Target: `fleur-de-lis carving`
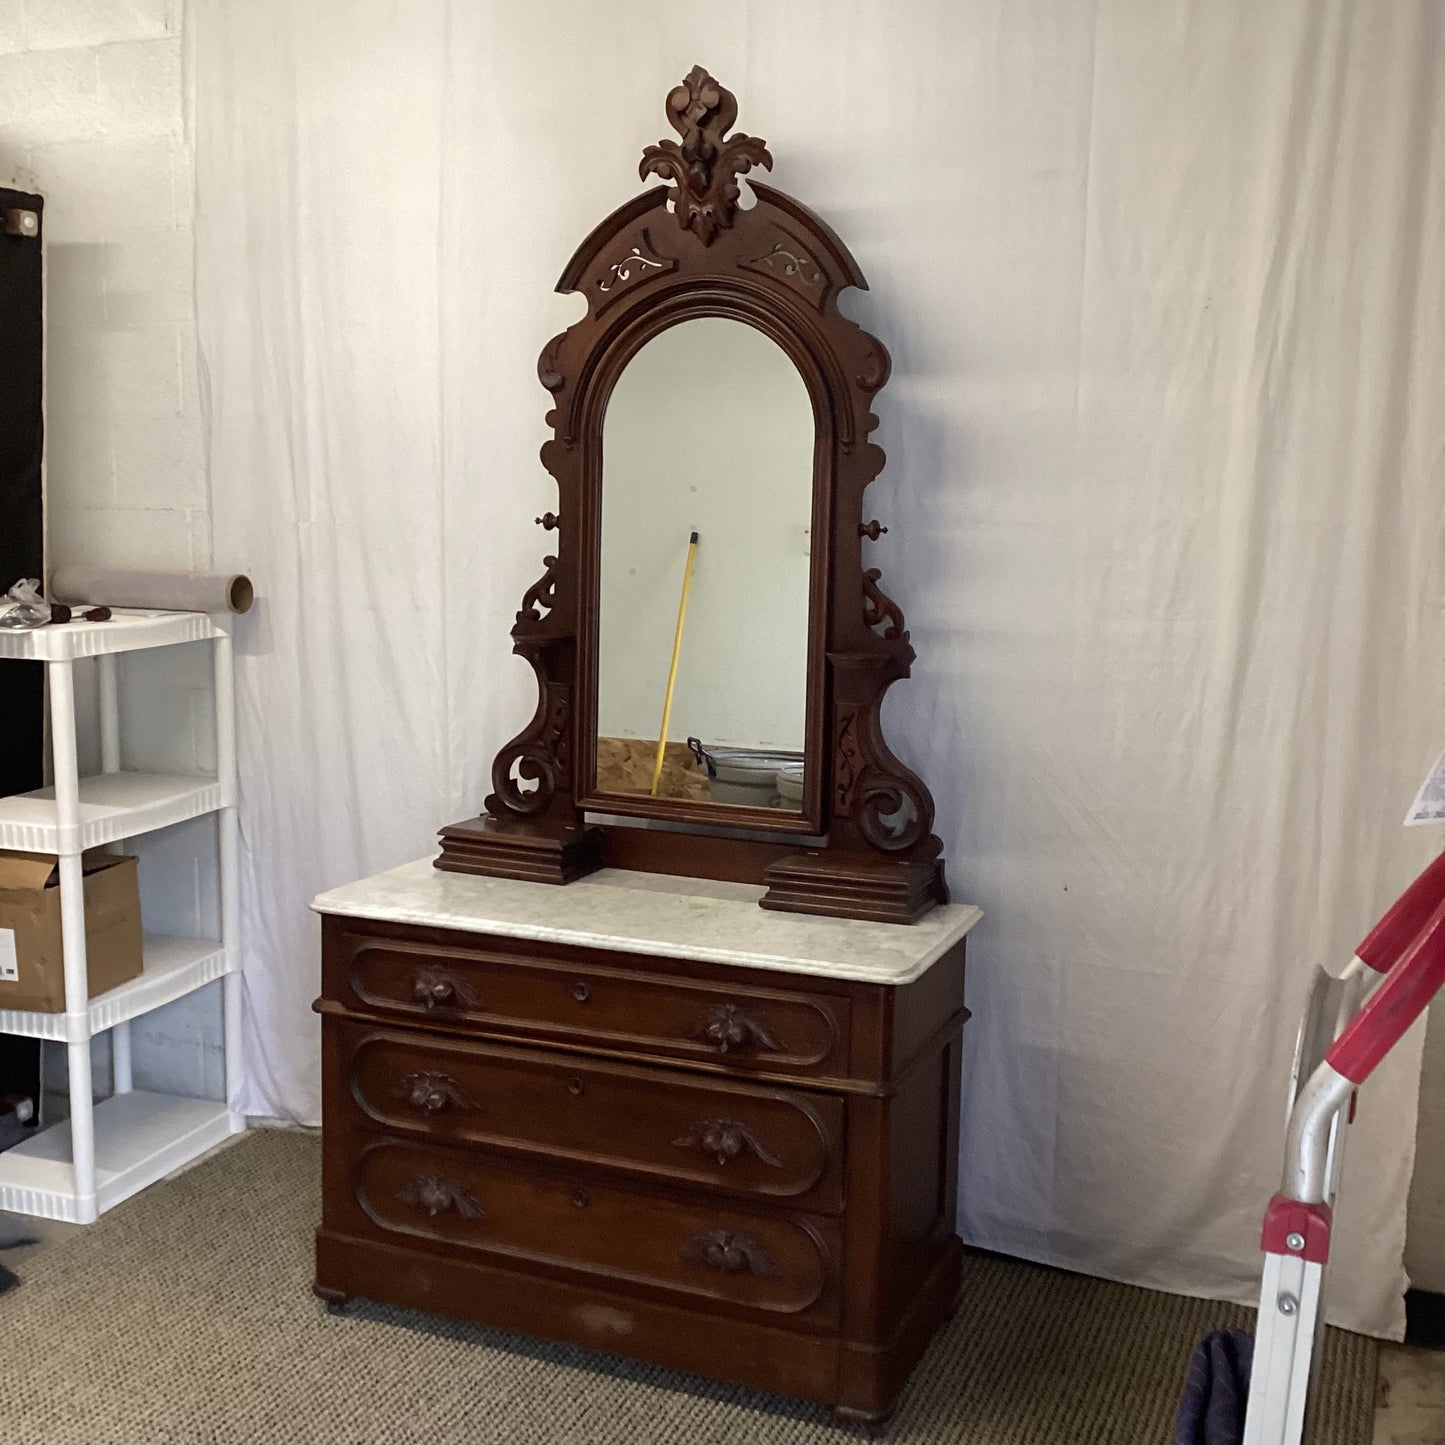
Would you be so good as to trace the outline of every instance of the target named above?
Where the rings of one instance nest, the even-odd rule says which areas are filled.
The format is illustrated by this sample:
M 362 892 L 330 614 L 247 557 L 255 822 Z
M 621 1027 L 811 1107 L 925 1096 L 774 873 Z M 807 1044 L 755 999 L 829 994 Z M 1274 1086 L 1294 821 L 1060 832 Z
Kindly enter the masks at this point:
M 699 1231 L 685 1241 L 680 1251 L 681 1256 L 727 1274 L 750 1274 L 757 1277 L 776 1277 L 780 1272 L 777 1263 L 761 1244 L 750 1236 L 723 1229 Z
M 675 1148 L 700 1148 L 704 1153 L 713 1155 L 721 1167 L 748 1148 L 762 1162 L 772 1167 L 782 1168 L 782 1161 L 758 1137 L 750 1127 L 738 1120 L 720 1118 L 702 1120 L 693 1124 L 688 1133 L 674 1140 Z
M 666 139 L 645 149 L 640 167 L 642 179 L 654 173 L 676 183 L 672 195 L 676 216 L 683 229 L 693 231 L 708 246 L 721 228 L 731 227 L 739 193 L 736 176 L 756 165 L 771 169 L 771 158 L 762 140 L 744 135 L 725 136 L 737 117 L 737 99 L 701 67 L 694 67 L 682 83 L 669 93 L 666 104 L 667 119 L 682 138 L 681 142 Z
M 436 1071 L 422 1071 L 409 1074 L 400 1080 L 394 1094 L 425 1114 L 433 1116 L 449 1106 L 464 1110 L 474 1109 L 475 1105 L 454 1080 L 444 1073 Z
M 453 1210 L 464 1219 L 479 1220 L 486 1217 L 477 1200 L 456 1180 L 433 1175 L 420 1175 L 407 1182 L 397 1192 L 397 1199 L 423 1209 L 433 1218 Z
M 778 1043 L 762 1025 L 741 1010 L 738 1005 L 728 1002 L 716 1006 L 709 1014 L 700 1031 L 701 1037 L 723 1053 L 761 1049 L 772 1052 L 780 1052 Z

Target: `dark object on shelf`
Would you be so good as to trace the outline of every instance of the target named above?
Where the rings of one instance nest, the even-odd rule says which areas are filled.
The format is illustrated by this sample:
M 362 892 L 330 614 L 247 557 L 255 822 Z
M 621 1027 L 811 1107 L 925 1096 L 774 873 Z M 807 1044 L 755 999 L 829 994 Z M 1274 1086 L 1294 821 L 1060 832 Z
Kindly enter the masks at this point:
M 541 519 L 557 532 L 541 578 L 526 592 L 511 637 L 538 677 L 539 701 L 531 722 L 495 756 L 485 814 L 445 827 L 438 867 L 447 870 L 562 884 L 604 866 L 767 884 L 762 907 L 909 924 L 948 898 L 932 797 L 922 780 L 892 753 L 882 733 L 881 706 L 890 684 L 908 676 L 915 655 L 899 607 L 882 591 L 878 567 L 865 567 L 864 548 L 884 528 L 864 519 L 864 491 L 884 466 L 873 406 L 891 368 L 886 348 L 838 309 L 839 294 L 867 282 L 829 225 L 793 198 L 753 180 L 754 206 L 738 207 L 740 173 L 773 164 L 762 140 L 728 133 L 738 113 L 735 97 L 699 67 L 667 96 L 666 114 L 681 138 L 646 147 L 640 171 L 675 183 L 648 189 L 603 220 L 582 243 L 562 274 L 557 291 L 585 295 L 589 314 L 544 346 L 538 366 L 553 431 L 541 458 L 558 485 L 559 506 Z M 686 322 L 730 318 L 765 334 L 792 360 L 812 401 L 816 438 L 812 462 L 803 797 L 799 809 L 605 792 L 597 785 L 604 421 L 609 396 L 631 360 L 647 343 Z M 726 410 L 728 374 L 716 367 L 684 381 Z M 743 619 L 753 599 L 739 595 L 735 605 Z

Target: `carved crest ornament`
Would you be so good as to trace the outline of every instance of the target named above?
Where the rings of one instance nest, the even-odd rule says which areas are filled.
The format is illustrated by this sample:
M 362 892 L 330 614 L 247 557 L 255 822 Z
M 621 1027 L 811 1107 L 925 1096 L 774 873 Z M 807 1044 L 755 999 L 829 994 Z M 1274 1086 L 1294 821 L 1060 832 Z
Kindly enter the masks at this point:
M 537 673 L 538 701 L 533 718 L 495 757 L 484 814 L 443 828 L 440 869 L 564 884 L 603 865 L 765 883 L 764 908 L 911 922 L 947 896 L 932 797 L 923 782 L 894 756 L 882 735 L 881 706 L 887 687 L 908 674 L 915 655 L 898 605 L 882 590 L 880 569 L 866 564 L 865 551 L 887 528 L 865 519 L 864 491 L 884 465 L 871 404 L 889 376 L 888 351 L 837 308 L 839 293 L 867 282 L 831 227 L 795 199 L 751 179 L 753 205 L 741 206 L 739 176 L 773 165 L 763 140 L 731 131 L 739 110 L 734 95 L 699 66 L 666 96 L 665 115 L 676 136 L 645 147 L 639 169 L 670 184 L 646 189 L 594 228 L 567 264 L 556 290 L 585 296 L 588 314 L 543 347 L 537 373 L 552 402 L 541 459 L 558 486 L 558 504 L 537 521 L 554 534 L 540 579 L 527 589 L 512 632 L 514 648 Z M 805 791 L 801 815 L 598 792 L 596 745 L 602 423 L 610 390 L 633 354 L 657 333 L 695 316 L 731 316 L 768 334 L 798 366 L 819 419 L 814 475 L 815 516 L 810 613 Z

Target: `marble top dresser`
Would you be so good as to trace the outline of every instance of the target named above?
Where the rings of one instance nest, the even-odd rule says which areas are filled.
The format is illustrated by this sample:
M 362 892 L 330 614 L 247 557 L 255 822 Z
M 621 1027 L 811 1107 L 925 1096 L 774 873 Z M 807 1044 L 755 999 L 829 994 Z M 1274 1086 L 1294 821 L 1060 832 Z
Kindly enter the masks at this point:
M 760 910 L 760 887 L 604 869 L 563 887 L 437 871 L 428 858 L 321 895 L 312 904 L 323 917 L 324 1211 L 317 1239 L 317 1292 L 337 1309 L 358 1295 L 589 1346 L 822 1402 L 840 1418 L 875 1427 L 889 1418 L 909 1371 L 957 1297 L 961 1246 L 954 1232 L 965 936 L 981 915 L 975 907 L 943 905 L 910 927 Z

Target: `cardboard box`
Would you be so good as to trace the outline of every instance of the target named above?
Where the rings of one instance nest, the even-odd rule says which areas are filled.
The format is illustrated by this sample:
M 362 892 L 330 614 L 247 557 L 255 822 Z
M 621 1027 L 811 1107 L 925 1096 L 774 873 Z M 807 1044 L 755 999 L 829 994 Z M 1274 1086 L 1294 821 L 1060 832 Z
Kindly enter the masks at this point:
M 47 1012 L 64 1011 L 65 1003 L 58 859 L 53 856 L 0 850 L 0 1008 Z M 89 993 L 93 997 L 137 977 L 142 971 L 142 938 L 136 857 L 95 851 L 82 856 Z

